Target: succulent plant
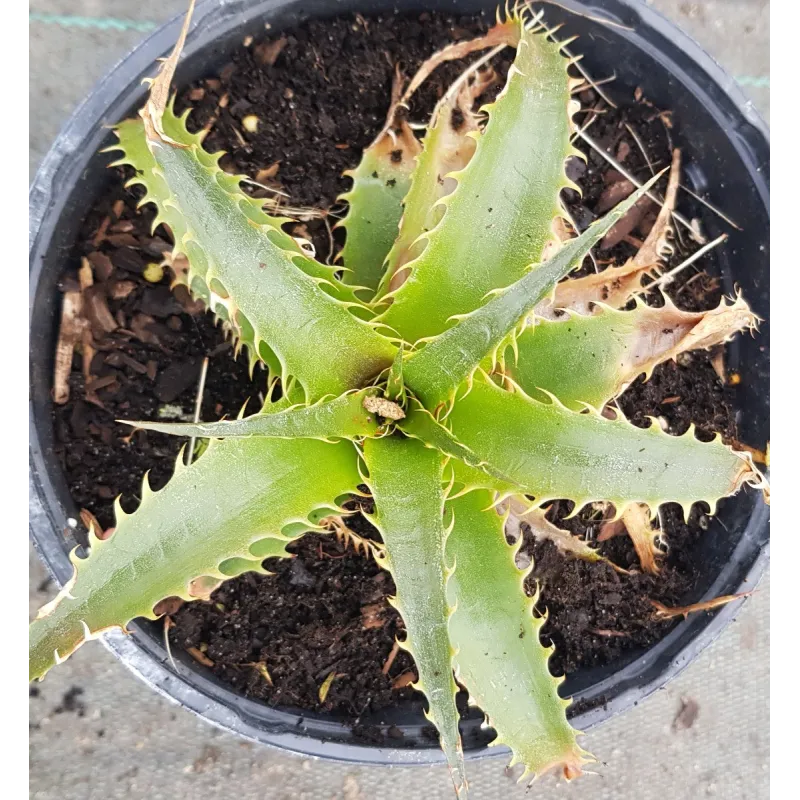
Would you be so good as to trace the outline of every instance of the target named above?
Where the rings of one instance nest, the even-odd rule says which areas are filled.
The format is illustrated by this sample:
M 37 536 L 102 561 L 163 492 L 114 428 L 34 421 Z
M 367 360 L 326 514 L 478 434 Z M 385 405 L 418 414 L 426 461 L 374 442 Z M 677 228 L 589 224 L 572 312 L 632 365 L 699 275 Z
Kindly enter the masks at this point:
M 647 522 L 663 502 L 715 504 L 744 485 L 767 486 L 749 456 L 721 442 L 667 434 L 656 424 L 639 429 L 607 407 L 638 375 L 685 350 L 709 347 L 755 326 L 756 318 L 741 297 L 701 314 L 641 303 L 642 277 L 657 273 L 671 218 L 667 202 L 640 254 L 625 266 L 571 280 L 566 277 L 657 180 L 658 175 L 578 235 L 568 234 L 560 192 L 575 185 L 564 174 L 567 159 L 582 156 L 574 146 L 571 58 L 539 18 L 524 12 L 507 12 L 487 36 L 436 55 L 427 65 L 497 45 L 517 48 L 514 62 L 498 99 L 476 112 L 472 106 L 485 88 L 481 71 L 467 69 L 440 100 L 421 143 L 396 111 L 403 98 L 396 92 L 387 125 L 353 171 L 341 265 L 324 265 L 284 230 L 288 218 L 271 216 L 241 188 L 242 177 L 226 173 L 167 101 L 183 38 L 154 81 L 141 115 L 117 127 L 121 157 L 158 211 L 154 225 L 166 224 L 187 267 L 178 277 L 228 327 L 251 361 L 268 371 L 272 389 L 262 409 L 254 415 L 209 423 L 134 422 L 138 427 L 209 440 L 206 450 L 188 465 L 179 456 L 171 483 L 155 494 L 144 480 L 140 508 L 129 515 L 116 503 L 116 528 L 109 538 L 92 529 L 88 558 L 73 556 L 74 576 L 31 625 L 30 678 L 40 678 L 86 641 L 140 617 L 156 618 L 155 608 L 164 598 L 205 599 L 220 582 L 247 571 L 261 571 L 264 558 L 290 556 L 285 547 L 308 531 L 334 531 L 342 525 L 344 502 L 366 484 L 376 504 L 372 520 L 383 540 L 375 555 L 395 580 L 397 607 L 408 634 L 400 646 L 410 652 L 459 797 L 467 792 L 454 694 L 460 681 L 528 777 L 556 767 L 570 778 L 591 758 L 579 745 L 547 663 L 552 649 L 539 642 L 543 618 L 522 586 L 526 575 L 504 533 L 520 520 L 580 558 L 601 558 L 592 547 L 544 519 L 541 508 L 556 499 L 613 504 L 618 519 L 635 512 Z

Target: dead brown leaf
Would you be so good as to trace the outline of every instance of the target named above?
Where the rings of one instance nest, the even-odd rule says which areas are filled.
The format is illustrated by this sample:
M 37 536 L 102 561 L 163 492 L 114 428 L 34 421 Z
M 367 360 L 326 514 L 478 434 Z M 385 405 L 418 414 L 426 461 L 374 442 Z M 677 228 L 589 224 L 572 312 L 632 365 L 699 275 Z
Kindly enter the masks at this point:
M 177 41 L 169 57 L 163 60 L 157 76 L 151 82 L 148 98 L 144 107 L 139 113 L 143 120 L 148 139 L 162 141 L 183 149 L 184 145 L 172 139 L 164 132 L 162 124 L 162 116 L 169 100 L 171 82 L 184 46 L 195 4 L 195 0 L 190 0 L 186 16 Z
M 656 558 L 662 556 L 663 552 L 658 544 L 661 533 L 652 523 L 647 505 L 637 503 L 628 506 L 622 514 L 621 521 L 632 542 L 643 571 L 649 574 L 658 574 L 659 568 Z M 603 536 L 602 529 L 600 536 Z
M 736 600 L 747 597 L 753 594 L 753 590 L 736 594 L 720 596 L 707 601 L 703 601 L 685 606 L 670 608 L 655 600 L 650 601 L 653 606 L 656 610 L 655 617 L 658 619 L 667 619 L 679 616 L 687 617 L 691 613 L 699 611 L 710 611 Z
M 626 571 L 601 555 L 583 539 L 555 525 L 546 518 L 547 509 L 532 507 L 522 496 L 512 496 L 502 501 L 498 506 L 498 512 L 508 512 L 505 528 L 506 535 L 518 540 L 521 533 L 520 526 L 522 522 L 528 526 L 534 538 L 540 541 L 549 540 L 561 551 L 586 561 L 593 562 L 603 561 L 617 572 L 626 573 Z
M 503 44 L 516 47 L 519 36 L 519 28 L 513 21 L 509 20 L 495 25 L 483 36 L 473 39 L 454 43 L 446 46 L 432 55 L 421 65 L 409 84 L 400 101 L 405 104 L 416 90 L 439 65 L 448 61 L 461 59 L 476 51 L 487 49 Z
M 56 348 L 55 357 L 53 400 L 57 404 L 65 404 L 69 398 L 69 385 L 68 381 L 72 366 L 72 360 L 74 349 L 82 339 L 84 330 L 88 327 L 86 321 L 82 316 L 82 310 L 83 302 L 81 292 L 77 291 L 70 291 L 63 294 L 62 309 L 59 332 Z
M 287 38 L 283 36 L 274 41 L 262 43 L 255 47 L 253 51 L 256 62 L 262 66 L 270 66 L 274 65 L 278 57 L 288 42 Z
M 383 615 L 386 608 L 384 603 L 380 602 L 361 607 L 362 625 L 364 629 L 381 628 L 386 624 Z
M 398 689 L 406 687 L 417 680 L 416 674 L 413 671 L 409 670 L 404 672 L 395 679 L 392 684 L 392 689 Z
M 191 647 L 186 649 L 186 652 L 190 655 L 197 661 L 203 665 L 209 667 L 214 667 L 214 662 L 204 654 L 201 650 L 196 647 Z

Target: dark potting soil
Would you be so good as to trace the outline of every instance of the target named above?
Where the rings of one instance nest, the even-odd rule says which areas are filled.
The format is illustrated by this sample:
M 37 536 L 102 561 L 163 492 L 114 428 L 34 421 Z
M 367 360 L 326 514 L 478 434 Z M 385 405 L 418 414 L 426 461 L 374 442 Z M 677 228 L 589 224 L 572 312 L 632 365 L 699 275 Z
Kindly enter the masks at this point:
M 183 440 L 121 426 L 114 419 L 189 418 L 193 411 L 202 358 L 210 357 L 200 418 L 209 420 L 236 413 L 248 398 L 258 404 L 265 378 L 258 368 L 251 382 L 244 358 L 236 359 L 220 328 L 181 290 L 171 294 L 168 273 L 154 283 L 144 277 L 147 264 L 160 262 L 170 236 L 162 228 L 151 234 L 152 207 L 136 210 L 140 190 L 124 188 L 122 170 L 116 170 L 106 193 L 89 209 L 62 286 L 74 289 L 82 256 L 89 259 L 95 273 L 90 316 L 96 352 L 85 380 L 80 355 L 74 357 L 69 400 L 54 411 L 58 452 L 75 504 L 94 515 L 103 529 L 113 526 L 112 499 L 120 493 L 125 510 L 135 509 L 146 469 L 154 489 L 166 484 Z M 222 164 L 289 193 L 293 205 L 330 208 L 350 184 L 340 173 L 352 167 L 384 122 L 394 67 L 398 61 L 407 77 L 433 51 L 455 39 L 467 38 L 486 29 L 486 20 L 427 14 L 413 17 L 349 18 L 307 23 L 280 36 L 241 47 L 218 73 L 179 92 L 178 108 L 194 107 L 189 127 L 208 127 L 207 148 L 228 151 Z M 412 701 L 413 661 L 402 651 L 390 656 L 402 621 L 385 599 L 394 592 L 393 580 L 372 561 L 329 536 L 310 535 L 290 546 L 297 558 L 264 562 L 273 576 L 248 574 L 225 583 L 208 602 L 187 603 L 173 612 L 172 644 L 188 649 L 223 680 L 249 696 L 285 706 L 333 710 L 357 719 L 365 712 Z M 558 646 L 550 665 L 556 674 L 608 663 L 632 648 L 652 645 L 672 626 L 654 619 L 650 599 L 677 606 L 696 599 L 698 575 L 695 553 L 708 521 L 697 506 L 686 524 L 678 508 L 665 505 L 661 515 L 669 547 L 660 575 L 620 575 L 602 562 L 593 564 L 564 557 L 548 543 L 523 542 L 535 565 L 526 588 L 541 587 L 540 607 L 550 614 L 542 636 Z M 647 417 L 661 417 L 673 433 L 683 432 L 693 420 L 701 435 L 735 436 L 733 412 L 709 353 L 697 353 L 657 368 L 649 382 L 636 381 L 618 405 L 635 424 L 648 425 Z M 593 90 L 580 95 L 583 108 L 599 110 L 591 135 L 638 178 L 669 164 L 671 152 L 669 117 L 645 102 L 626 96 L 617 110 L 604 105 Z M 587 149 L 588 163 L 572 161 L 568 168 L 584 193 L 565 196 L 574 221 L 581 230 L 598 214 L 622 177 L 594 152 Z M 681 276 L 669 289 L 679 306 L 697 311 L 718 304 L 721 294 L 711 254 Z M 644 204 L 635 226 L 596 255 L 599 267 L 625 262 L 646 235 L 658 209 Z M 409 118 L 423 121 L 463 64 L 441 66 L 415 96 Z M 623 568 L 637 568 L 636 556 L 626 535 L 599 544 L 600 552 Z M 600 522 L 590 508 L 564 525 L 594 539 Z M 332 246 L 323 222 L 304 223 L 322 258 Z M 673 265 L 686 256 L 688 237 L 677 236 Z M 358 514 L 349 523 L 364 535 L 376 535 Z M 241 119 L 254 114 L 259 120 L 255 134 L 244 130 Z M 561 520 L 569 511 L 569 503 L 558 503 L 550 514 Z M 501 76 L 511 60 L 507 55 L 495 64 Z M 680 207 L 690 217 L 697 209 Z

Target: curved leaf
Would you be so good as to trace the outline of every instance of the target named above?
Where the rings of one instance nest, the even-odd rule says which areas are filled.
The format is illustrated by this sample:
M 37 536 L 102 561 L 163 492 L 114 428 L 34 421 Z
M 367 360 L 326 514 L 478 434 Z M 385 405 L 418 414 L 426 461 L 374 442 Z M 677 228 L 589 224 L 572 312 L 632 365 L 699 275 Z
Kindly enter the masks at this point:
M 452 650 L 447 629 L 451 609 L 446 599 L 446 588 L 449 572 L 445 562 L 444 494 L 442 486 L 442 456 L 413 439 L 387 438 L 365 440 L 364 455 L 369 472 L 368 482 L 375 500 L 377 512 L 374 521 L 382 535 L 387 557 L 379 562 L 393 575 L 397 591 L 393 604 L 404 619 L 408 638 L 403 645 L 413 656 L 420 677 L 415 687 L 426 694 L 429 704 L 428 717 L 439 731 L 441 744 L 447 758 L 456 792 L 461 798 L 466 792 L 462 748 L 458 728 L 458 714 L 455 704 L 456 687 L 452 669 Z
M 546 243 L 552 238 L 551 222 L 560 215 L 559 192 L 572 183 L 564 175 L 564 160 L 577 152 L 570 143 L 571 113 L 568 62 L 560 53 L 560 45 L 549 40 L 546 35 L 525 30 L 521 19 L 516 19 L 520 37 L 515 61 L 509 73 L 506 86 L 496 102 L 485 108 L 490 116 L 484 133 L 477 138 L 477 150 L 464 170 L 454 175 L 458 185 L 453 193 L 441 200 L 445 212 L 435 228 L 428 233 L 424 251 L 408 265 L 411 273 L 403 285 L 389 296 L 392 305 L 379 317 L 410 343 L 442 333 L 452 315 L 469 313 L 483 303 L 489 290 L 512 284 L 528 271 L 531 265 L 541 261 Z
M 162 119 L 165 131 L 182 146 L 146 140 L 142 123 L 130 120 L 117 127 L 124 156 L 115 164 L 129 164 L 138 171 L 131 183 L 143 184 L 147 191 L 143 202 L 154 202 L 160 210 L 155 223 L 168 223 L 175 241 L 175 253 L 185 254 L 190 264 L 187 282 L 217 314 L 227 320 L 251 350 L 251 359 L 259 358 L 284 379 L 294 375 L 310 399 L 315 400 L 327 394 L 337 395 L 359 386 L 391 364 L 396 348 L 367 322 L 350 311 L 354 306 L 361 316 L 370 313 L 354 300 L 345 301 L 333 269 L 308 257 L 281 226 L 289 220 L 270 217 L 261 208 L 261 202 L 242 193 L 239 176 L 229 175 L 217 166 L 221 153 L 212 156 L 203 149 L 200 135 L 188 134 L 184 122 L 167 109 Z
M 538 638 L 544 619 L 533 615 L 534 600 L 524 592 L 525 573 L 516 567 L 514 558 L 520 545 L 507 545 L 504 534 L 504 519 L 492 506 L 492 493 L 485 491 L 475 491 L 447 502 L 453 516 L 453 527 L 447 541 L 447 556 L 456 566 L 448 584 L 448 600 L 455 609 L 450 619 L 449 632 L 457 653 L 454 658 L 458 680 L 468 688 L 471 699 L 484 711 L 497 734 L 491 745 L 506 744 L 513 751 L 510 766 L 522 762 L 526 768 L 520 780 L 530 775 L 537 776 L 557 767 L 569 778 L 580 775 L 582 765 L 591 759 L 577 744 L 576 733 L 565 718 L 569 701 L 558 696 L 558 686 L 564 679 L 551 676 L 547 665 L 553 647 L 545 648 Z
M 414 179 L 415 189 L 411 183 L 411 174 L 419 176 L 421 171 L 419 163 L 415 164 L 422 148 L 405 120 L 398 121 L 397 112 L 400 106 L 407 107 L 411 96 L 440 64 L 465 57 L 475 51 L 503 44 L 516 43 L 517 27 L 512 22 L 499 22 L 483 36 L 451 44 L 436 52 L 422 63 L 406 89 L 402 93 L 402 78 L 398 64 L 392 88 L 392 100 L 385 126 L 376 139 L 364 152 L 357 168 L 344 174 L 353 179 L 353 188 L 339 198 L 349 202 L 348 214 L 340 225 L 348 230 L 342 257 L 346 271 L 343 280 L 350 284 L 367 287 L 373 294 L 380 281 L 383 286 L 388 252 L 398 254 L 422 232 L 421 225 L 436 200 L 444 193 L 445 180 L 437 180 L 435 188 L 427 184 L 421 197 L 419 178 Z M 442 170 L 449 166 L 448 171 L 464 167 L 465 161 L 458 158 L 454 151 L 462 149 L 454 145 L 448 152 L 457 159 L 451 162 L 442 151 Z M 485 85 L 479 82 L 473 87 L 472 98 L 480 94 Z M 392 272 L 397 268 L 396 259 L 391 258 L 388 265 Z M 475 148 L 471 140 L 465 145 L 464 153 Z M 404 222 L 398 237 L 398 227 L 402 218 Z M 434 195 L 427 195 L 427 189 L 432 189 Z M 420 226 L 411 221 L 418 218 Z
M 386 258 L 386 269 L 378 288 L 377 299 L 398 288 L 406 276 L 406 271 L 402 269 L 421 249 L 420 237 L 435 227 L 444 210 L 438 201 L 453 192 L 457 184 L 452 174 L 464 169 L 475 152 L 476 140 L 470 133 L 479 130 L 478 118 L 472 111 L 473 102 L 487 87 L 484 77 L 479 75 L 472 81 L 464 78 L 460 86 L 454 83 L 438 103 L 431 117 L 411 178 L 395 240 Z
M 126 514 L 117 503 L 115 533 L 104 541 L 91 534 L 91 552 L 85 560 L 71 554 L 76 573 L 54 601 L 43 607 L 30 629 L 30 678 L 39 678 L 83 643 L 110 628 L 123 627 L 136 616 L 154 618 L 153 607 L 164 597 L 177 596 L 191 601 L 193 582 L 201 578 L 220 581 L 228 577 L 219 565 L 274 552 L 274 544 L 251 549 L 265 539 L 291 540 L 284 531 L 298 523 L 303 530 L 319 516 L 331 512 L 337 498 L 356 489 L 359 482 L 356 453 L 351 443 L 327 444 L 314 440 L 249 439 L 211 440 L 204 455 L 187 467 L 179 456 L 172 481 L 156 494 L 144 482 L 141 505 L 133 515 Z

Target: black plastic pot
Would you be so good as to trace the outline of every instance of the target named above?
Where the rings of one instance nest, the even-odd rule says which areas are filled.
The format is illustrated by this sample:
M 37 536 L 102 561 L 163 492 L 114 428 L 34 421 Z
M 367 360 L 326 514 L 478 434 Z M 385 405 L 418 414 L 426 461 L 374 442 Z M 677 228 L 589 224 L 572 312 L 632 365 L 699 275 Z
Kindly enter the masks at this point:
M 585 3 L 561 2 L 594 18 L 575 16 L 556 6 L 546 6 L 549 22 L 566 21 L 568 32 L 582 35 L 575 48 L 586 55 L 583 63 L 598 75 L 616 73 L 618 87 L 641 87 L 651 101 L 674 112 L 676 143 L 685 151 L 685 179 L 747 229 L 733 232 L 718 258 L 726 292 L 738 284 L 758 314 L 767 317 L 769 284 L 768 141 L 766 127 L 731 78 L 690 39 L 638 0 L 597 0 Z M 50 392 L 59 299 L 56 283 L 83 216 L 107 179 L 107 157 L 97 152 L 112 139 L 107 127 L 143 104 L 142 78 L 153 74 L 155 61 L 171 49 L 181 24 L 177 18 L 153 33 L 102 81 L 68 121 L 41 166 L 30 192 L 30 532 L 37 551 L 59 584 L 72 574 L 67 552 L 72 545 L 68 518 L 77 516 L 54 452 Z M 405 736 L 380 747 L 355 740 L 346 719 L 270 707 L 236 695 L 195 662 L 177 654 L 177 673 L 167 661 L 160 628 L 136 623 L 133 637 L 109 633 L 104 644 L 132 671 L 161 694 L 218 726 L 253 740 L 306 754 L 347 761 L 392 764 L 429 763 L 443 760 L 436 743 L 422 734 L 421 706 L 362 718 L 363 725 L 398 726 Z M 260 35 L 268 21 L 275 32 L 309 17 L 328 17 L 344 13 L 435 10 L 494 14 L 495 0 L 208 0 L 199 4 L 176 80 L 180 82 L 212 73 L 247 34 Z M 574 724 L 583 731 L 635 705 L 685 668 L 733 620 L 741 603 L 732 603 L 713 615 L 693 614 L 650 650 L 630 654 L 616 664 L 573 674 L 562 688 L 577 700 Z M 768 510 L 760 497 L 748 491 L 725 503 L 704 539 L 703 586 L 707 597 L 753 589 L 768 562 Z M 763 323 L 759 337 L 738 337 L 728 350 L 728 363 L 742 378 L 736 397 L 742 441 L 762 444 L 769 435 L 769 324 Z M 478 713 L 462 724 L 467 757 L 504 753 L 504 748 L 486 749 L 489 734 L 481 730 Z M 707 231 L 716 236 L 719 221 L 711 214 L 703 216 Z M 605 26 L 595 19 L 604 18 L 626 27 Z

